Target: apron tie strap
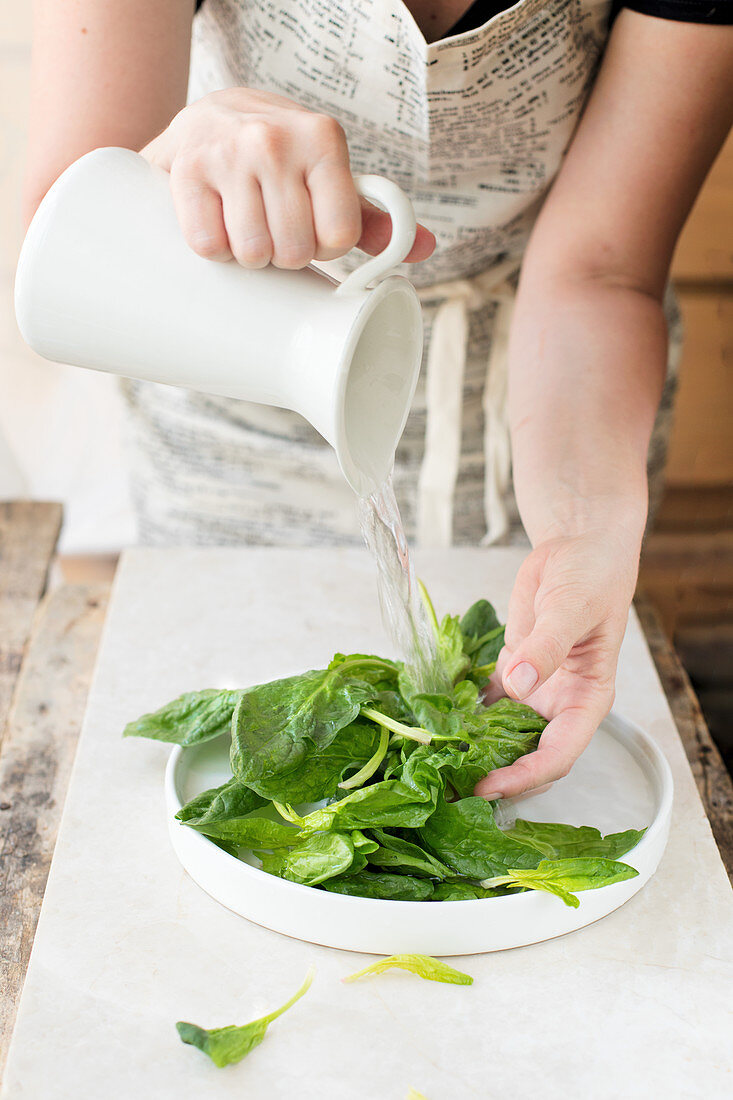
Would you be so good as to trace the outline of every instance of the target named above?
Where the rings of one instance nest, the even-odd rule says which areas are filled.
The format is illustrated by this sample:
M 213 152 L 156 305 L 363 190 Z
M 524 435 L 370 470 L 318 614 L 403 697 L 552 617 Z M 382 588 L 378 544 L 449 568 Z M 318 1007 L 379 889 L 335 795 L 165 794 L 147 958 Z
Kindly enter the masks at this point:
M 514 293 L 510 278 L 516 274 L 518 264 L 513 259 L 468 279 L 457 279 L 417 289 L 422 302 L 440 301 L 435 314 L 427 360 L 426 395 L 427 420 L 424 455 L 418 482 L 417 499 L 417 541 L 420 546 L 445 547 L 452 543 L 453 504 L 461 447 L 463 389 L 469 329 L 469 312 L 493 300 L 497 307 L 483 398 L 485 479 L 484 502 L 487 530 L 482 546 L 497 541 L 506 533 L 509 523 L 503 498 L 508 487 L 511 468 L 511 451 L 506 407 L 507 373 L 506 359 Z

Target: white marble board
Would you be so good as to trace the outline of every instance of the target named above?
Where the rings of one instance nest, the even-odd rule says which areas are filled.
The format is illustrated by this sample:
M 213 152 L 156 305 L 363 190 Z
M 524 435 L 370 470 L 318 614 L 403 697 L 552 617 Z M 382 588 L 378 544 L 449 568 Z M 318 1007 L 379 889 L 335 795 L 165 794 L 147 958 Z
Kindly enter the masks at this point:
M 733 1095 L 733 897 L 639 626 L 632 616 L 622 654 L 616 708 L 655 736 L 673 768 L 676 798 L 670 843 L 656 877 L 624 907 L 593 926 L 543 944 L 459 960 L 476 979 L 471 988 L 432 984 L 398 972 L 358 985 L 340 984 L 366 957 L 308 945 L 252 925 L 213 902 L 182 871 L 168 841 L 161 785 L 167 750 L 162 745 L 119 737 L 126 721 L 184 691 L 203 686 L 244 685 L 320 665 L 335 649 L 388 650 L 376 605 L 372 565 L 362 551 L 256 550 L 131 551 L 120 567 L 9 1058 L 2 1097 L 38 1100 L 195 1100 L 233 1097 L 404 1100 L 411 1085 L 431 1100 L 502 1099 L 721 1098 Z M 440 610 L 461 610 L 485 594 L 504 612 L 521 553 L 514 550 L 453 550 L 420 554 L 418 566 Z M 183 1018 L 208 1026 L 245 1022 L 280 1004 L 297 987 L 311 962 L 318 970 L 309 995 L 273 1026 L 264 1043 L 239 1065 L 218 1071 L 201 1053 L 180 1043 L 173 1024 Z

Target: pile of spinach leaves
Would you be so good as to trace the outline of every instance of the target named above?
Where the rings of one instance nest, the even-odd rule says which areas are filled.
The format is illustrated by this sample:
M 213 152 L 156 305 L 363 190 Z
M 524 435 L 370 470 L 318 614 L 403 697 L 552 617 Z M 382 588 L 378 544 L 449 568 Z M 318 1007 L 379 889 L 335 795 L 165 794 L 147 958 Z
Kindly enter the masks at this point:
M 480 899 L 528 890 L 546 891 L 577 907 L 576 891 L 597 888 L 635 876 L 638 871 L 617 860 L 636 845 L 644 832 L 632 829 L 603 837 L 595 828 L 519 820 L 505 831 L 495 821 L 494 805 L 472 794 L 476 782 L 492 770 L 509 764 L 534 749 L 547 722 L 529 706 L 506 698 L 487 706 L 481 698 L 503 644 L 504 630 L 488 600 L 477 601 L 462 618 L 446 615 L 440 623 L 427 600 L 446 686 L 443 692 L 424 692 L 403 663 L 371 655 L 337 653 L 328 667 L 241 690 L 206 690 L 187 694 L 126 726 L 125 736 L 143 736 L 188 747 L 225 734 L 231 737 L 231 780 L 197 796 L 175 815 L 187 826 L 202 833 L 235 857 L 244 849 L 257 854 L 265 871 L 300 884 L 341 894 L 400 901 L 456 901 Z

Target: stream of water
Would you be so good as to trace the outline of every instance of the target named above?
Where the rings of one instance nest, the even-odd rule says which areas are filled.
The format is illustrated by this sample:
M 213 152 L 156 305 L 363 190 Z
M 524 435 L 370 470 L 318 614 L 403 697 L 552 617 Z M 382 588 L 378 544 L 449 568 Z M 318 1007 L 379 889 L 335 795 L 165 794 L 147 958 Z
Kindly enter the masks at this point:
M 432 692 L 445 690 L 444 677 L 438 657 L 433 630 L 419 590 L 402 521 L 390 476 L 373 494 L 359 500 L 359 514 L 362 536 L 376 563 L 379 599 L 383 620 L 398 653 L 412 672 L 415 680 L 423 691 Z

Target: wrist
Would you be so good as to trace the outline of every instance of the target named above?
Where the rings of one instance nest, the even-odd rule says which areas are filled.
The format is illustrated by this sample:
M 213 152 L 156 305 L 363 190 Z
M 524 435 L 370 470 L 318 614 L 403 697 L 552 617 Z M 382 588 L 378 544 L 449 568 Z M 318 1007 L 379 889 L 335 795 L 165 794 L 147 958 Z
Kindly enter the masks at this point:
M 639 486 L 626 485 L 623 492 L 612 491 L 590 495 L 572 494 L 560 494 L 544 500 L 540 507 L 532 508 L 531 504 L 523 509 L 520 502 L 520 510 L 528 535 L 533 546 L 557 539 L 581 537 L 585 535 L 604 535 L 627 551 L 638 556 L 646 524 L 648 507 L 648 493 L 645 477 Z

